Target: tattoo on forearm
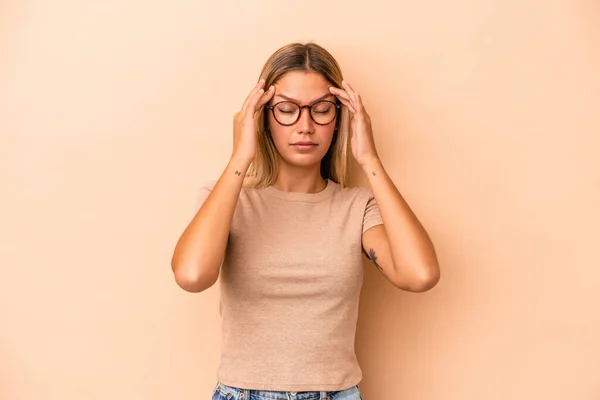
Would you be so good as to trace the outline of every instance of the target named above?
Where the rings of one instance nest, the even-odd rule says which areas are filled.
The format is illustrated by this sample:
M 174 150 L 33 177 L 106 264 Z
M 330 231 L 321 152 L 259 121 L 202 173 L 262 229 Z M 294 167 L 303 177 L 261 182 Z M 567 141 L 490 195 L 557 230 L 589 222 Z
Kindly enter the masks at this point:
M 377 263 L 377 257 L 373 248 L 372 247 L 369 251 L 369 257 L 374 264 L 378 269 L 382 271 L 382 267 Z
M 235 173 L 236 175 L 241 176 L 241 172 L 236 170 Z
M 378 174 L 374 171 L 372 171 L 373 176 L 376 176 Z

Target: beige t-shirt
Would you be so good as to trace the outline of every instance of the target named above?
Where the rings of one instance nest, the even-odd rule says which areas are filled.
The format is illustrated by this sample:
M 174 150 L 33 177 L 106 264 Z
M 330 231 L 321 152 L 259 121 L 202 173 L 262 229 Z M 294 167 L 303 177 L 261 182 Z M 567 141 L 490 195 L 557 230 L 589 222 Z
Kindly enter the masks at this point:
M 243 188 L 232 221 L 229 240 L 219 279 L 221 294 L 219 309 L 222 320 L 222 352 L 217 378 L 223 384 L 245 389 L 285 391 L 333 391 L 347 389 L 362 381 L 362 371 L 357 361 L 354 348 L 359 298 L 363 280 L 361 235 L 370 228 L 383 223 L 371 190 L 363 187 L 344 188 L 329 179 L 324 190 L 315 194 L 286 192 L 271 187 L 258 189 Z M 214 183 L 202 187 L 200 202 L 205 200 Z

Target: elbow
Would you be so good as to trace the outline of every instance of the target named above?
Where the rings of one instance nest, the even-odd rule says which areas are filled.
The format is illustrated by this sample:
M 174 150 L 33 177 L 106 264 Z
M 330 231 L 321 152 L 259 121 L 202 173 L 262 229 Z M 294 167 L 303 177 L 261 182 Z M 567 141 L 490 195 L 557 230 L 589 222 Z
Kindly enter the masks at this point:
M 440 279 L 440 277 L 438 273 L 437 275 L 436 275 L 421 279 L 413 286 L 412 291 L 416 293 L 422 293 L 428 291 L 432 289 L 436 286 Z
M 172 269 L 174 274 L 174 278 L 178 286 L 184 290 L 191 293 L 198 293 L 208 289 L 214 285 L 218 278 L 218 274 L 211 274 L 201 273 L 199 268 L 196 266 L 193 267 L 185 265 L 172 265 Z
M 426 292 L 432 289 L 437 285 L 440 280 L 440 272 L 439 267 L 436 265 L 432 267 L 424 268 L 419 269 L 420 273 L 415 276 L 407 282 L 406 280 L 398 281 L 394 284 L 399 288 L 408 291 L 416 293 L 421 293 Z

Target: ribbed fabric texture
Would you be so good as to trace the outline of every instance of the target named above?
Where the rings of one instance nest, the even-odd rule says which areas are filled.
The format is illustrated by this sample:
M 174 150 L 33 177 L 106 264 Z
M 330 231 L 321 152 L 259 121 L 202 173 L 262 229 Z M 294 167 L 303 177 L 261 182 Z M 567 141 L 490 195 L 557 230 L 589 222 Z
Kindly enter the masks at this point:
M 258 189 L 242 189 L 232 223 L 227 250 L 219 278 L 221 294 L 219 308 L 222 319 L 222 350 L 217 379 L 226 385 L 245 389 L 287 391 L 333 391 L 346 389 L 362 381 L 362 371 L 357 361 L 354 348 L 359 298 L 363 277 L 361 237 L 366 230 L 383 222 L 371 190 L 366 188 L 344 188 L 329 179 L 324 190 L 315 194 L 286 192 L 271 187 Z M 200 205 L 214 186 L 214 182 L 203 186 L 200 197 Z

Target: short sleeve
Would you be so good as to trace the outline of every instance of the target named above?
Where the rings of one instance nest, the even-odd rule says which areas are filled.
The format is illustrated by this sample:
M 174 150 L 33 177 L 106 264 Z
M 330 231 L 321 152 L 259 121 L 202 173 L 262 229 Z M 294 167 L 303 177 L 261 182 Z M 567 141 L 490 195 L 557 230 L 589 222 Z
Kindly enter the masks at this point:
M 369 188 L 368 193 L 368 200 L 365 208 L 363 220 L 363 227 L 362 232 L 363 234 L 369 229 L 378 225 L 383 225 L 383 220 L 381 216 L 379 208 L 375 198 L 371 190 Z

